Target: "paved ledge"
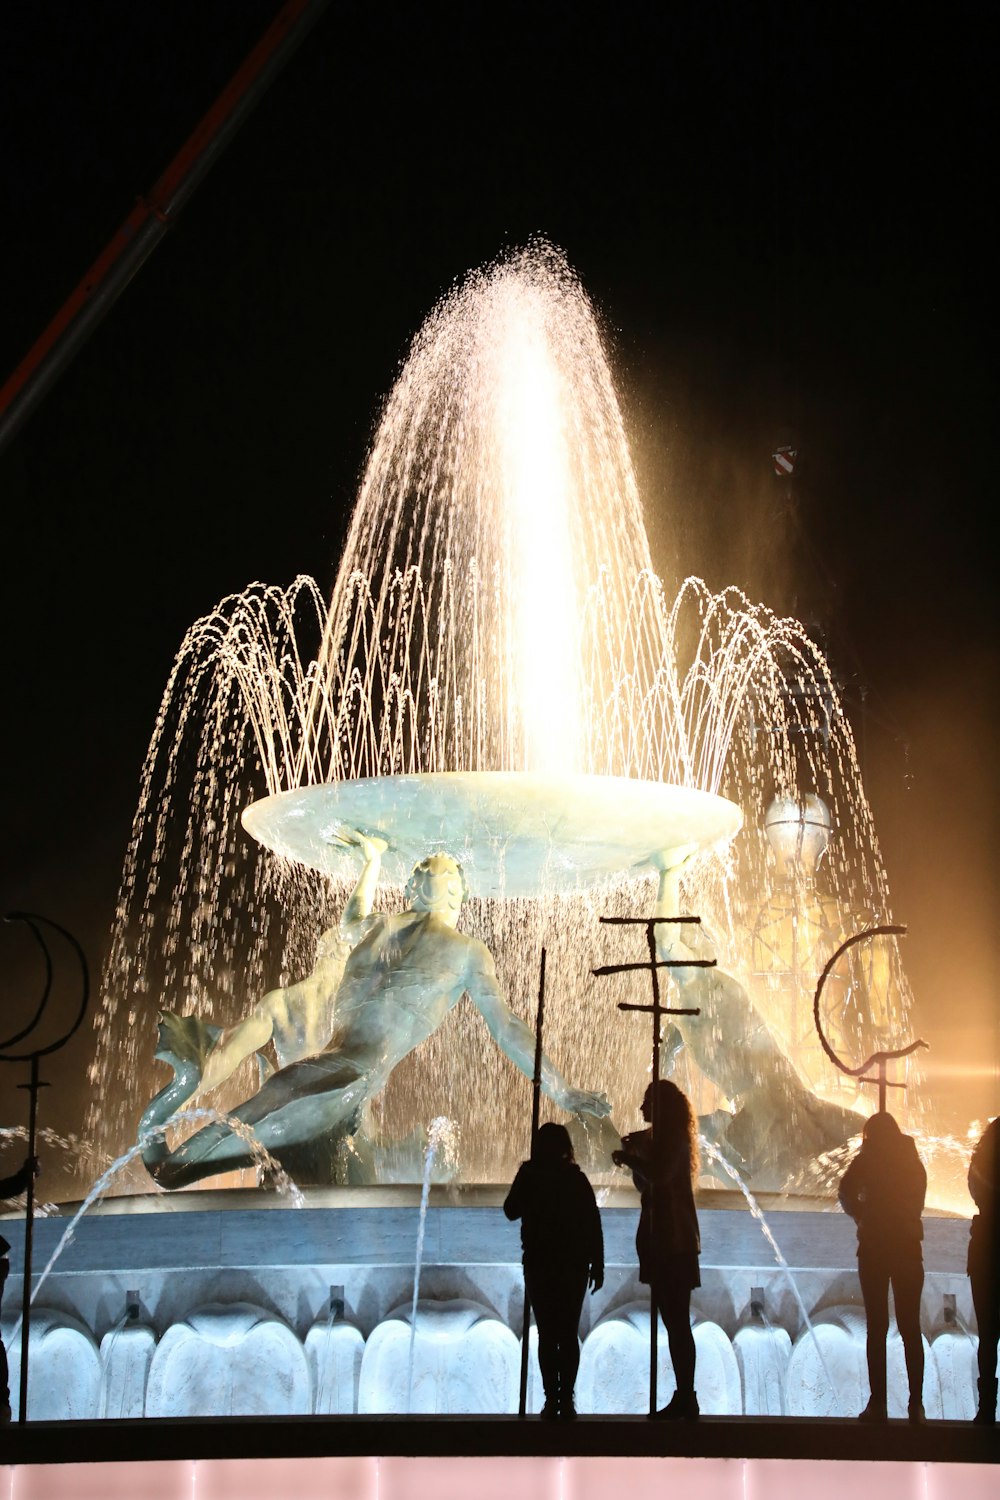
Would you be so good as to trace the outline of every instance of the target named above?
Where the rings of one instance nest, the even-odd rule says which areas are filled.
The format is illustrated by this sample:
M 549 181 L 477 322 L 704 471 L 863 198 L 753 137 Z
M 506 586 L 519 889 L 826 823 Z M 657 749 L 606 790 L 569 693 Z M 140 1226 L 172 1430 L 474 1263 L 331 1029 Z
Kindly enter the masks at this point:
M 47 1464 L 153 1460 L 355 1456 L 412 1457 L 580 1456 L 820 1460 L 992 1464 L 1000 1461 L 1000 1428 L 980 1428 L 968 1423 L 935 1421 L 917 1428 L 902 1420 L 875 1426 L 832 1419 L 703 1417 L 696 1423 L 666 1424 L 639 1417 L 581 1417 L 573 1424 L 552 1424 L 533 1417 L 387 1417 L 215 1418 L 14 1424 L 0 1431 L 0 1464 Z

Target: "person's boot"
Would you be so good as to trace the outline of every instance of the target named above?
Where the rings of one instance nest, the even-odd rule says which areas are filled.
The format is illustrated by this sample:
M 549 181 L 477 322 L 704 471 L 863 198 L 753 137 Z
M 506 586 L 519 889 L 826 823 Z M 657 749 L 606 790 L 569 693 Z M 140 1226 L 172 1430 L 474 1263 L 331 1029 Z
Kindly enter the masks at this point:
M 904 1342 L 908 1390 L 908 1419 L 911 1424 L 923 1424 L 925 1417 L 922 1399 L 924 1379 L 924 1357 L 922 1341 L 916 1341 L 908 1345 Z
M 553 1421 L 558 1419 L 560 1414 L 559 1386 L 558 1377 L 553 1377 L 547 1381 L 543 1380 L 545 1400 L 539 1416 L 544 1420 Z
M 683 1393 L 678 1389 L 668 1404 L 656 1412 L 656 1419 L 661 1420 L 671 1421 L 696 1419 L 701 1415 L 696 1393 L 692 1390 Z
M 859 1415 L 858 1420 L 862 1422 L 884 1422 L 887 1418 L 886 1355 L 885 1339 L 874 1340 L 869 1336 L 866 1349 L 870 1391 L 870 1398 L 865 1408 Z
M 572 1346 L 563 1346 L 559 1372 L 559 1415 L 561 1420 L 568 1421 L 576 1420 L 577 1414 L 574 1398 L 576 1381 L 579 1365 L 579 1357 L 574 1339 Z
M 998 1382 L 996 1378 L 985 1380 L 981 1378 L 977 1381 L 979 1396 L 978 1409 L 972 1421 L 980 1425 L 990 1425 L 996 1422 L 996 1407 L 998 1391 Z

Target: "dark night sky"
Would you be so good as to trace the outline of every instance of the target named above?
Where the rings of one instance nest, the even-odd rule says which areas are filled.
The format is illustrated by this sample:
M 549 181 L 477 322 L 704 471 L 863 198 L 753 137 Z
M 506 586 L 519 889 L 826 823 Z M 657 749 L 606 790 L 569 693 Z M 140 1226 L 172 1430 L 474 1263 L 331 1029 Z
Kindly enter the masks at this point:
M 5 771 L 2 908 L 38 909 L 71 927 L 100 966 L 146 743 L 174 651 L 191 620 L 255 578 L 283 584 L 304 570 L 331 584 L 372 424 L 410 338 L 441 293 L 468 269 L 540 232 L 564 247 L 604 318 L 634 445 L 657 565 L 667 578 L 696 571 L 716 587 L 731 582 L 818 627 L 847 686 L 899 917 L 912 925 L 906 952 L 937 1085 L 959 1119 L 996 1112 L 996 642 L 988 522 L 994 389 L 986 352 L 989 159 L 985 4 L 908 10 L 874 4 L 718 3 L 583 5 L 333 4 L 122 299 L 0 461 L 6 558 Z M 13 368 L 142 192 L 146 192 L 278 8 L 277 0 L 173 0 L 169 5 L 33 0 L 0 11 L 3 228 L 0 380 Z M 794 425 L 803 457 L 794 518 L 770 473 L 769 451 L 784 426 Z M 0 945 L 4 1013 L 17 1015 L 30 971 L 15 933 Z M 84 1071 L 90 1040 L 79 1038 L 49 1073 L 58 1083 Z M 79 1110 L 67 1087 L 49 1115 L 72 1127 Z M 24 1117 L 5 1068 L 3 1121 Z

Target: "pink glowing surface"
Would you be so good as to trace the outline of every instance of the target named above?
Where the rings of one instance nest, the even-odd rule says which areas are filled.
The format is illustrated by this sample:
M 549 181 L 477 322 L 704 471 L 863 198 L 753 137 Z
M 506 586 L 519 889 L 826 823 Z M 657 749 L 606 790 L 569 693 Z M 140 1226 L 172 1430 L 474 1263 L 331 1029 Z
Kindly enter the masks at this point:
M 296 1500 L 470 1500 L 512 1500 L 604 1500 L 627 1492 L 630 1500 L 662 1500 L 665 1495 L 683 1496 L 685 1500 L 799 1500 L 805 1492 L 814 1500 L 838 1500 L 853 1487 L 877 1489 L 881 1500 L 946 1500 L 960 1492 L 964 1500 L 994 1500 L 996 1472 L 990 1465 L 886 1462 L 620 1457 L 559 1458 L 535 1457 L 402 1458 L 339 1457 L 331 1458 L 221 1459 L 7 1466 L 0 1469 L 0 1500 L 183 1500 L 274 1500 L 275 1496 L 294 1495 Z

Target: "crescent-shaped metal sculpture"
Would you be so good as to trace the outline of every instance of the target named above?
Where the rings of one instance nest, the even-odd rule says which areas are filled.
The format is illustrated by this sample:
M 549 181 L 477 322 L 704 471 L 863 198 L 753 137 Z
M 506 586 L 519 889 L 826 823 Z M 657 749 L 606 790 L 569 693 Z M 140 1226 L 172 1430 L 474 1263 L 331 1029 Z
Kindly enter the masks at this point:
M 30 929 L 41 947 L 45 968 L 45 980 L 40 1000 L 33 1015 L 22 1029 L 7 1038 L 0 1040 L 0 1056 L 2 1056 L 6 1048 L 15 1045 L 35 1029 L 45 1009 L 51 990 L 53 975 L 53 966 L 50 952 L 33 924 Z M 19 919 L 20 913 L 10 913 L 5 917 L 5 921 L 13 921 Z
M 0 1061 L 26 1061 L 49 1054 L 61 1048 L 77 1030 L 83 1019 L 89 998 L 89 971 L 82 947 L 72 934 L 52 920 L 33 913 L 12 912 L 3 917 L 6 922 L 20 921 L 27 925 L 42 951 L 45 964 L 45 982 L 42 994 L 34 1014 L 26 1026 L 10 1037 L 0 1041 Z M 34 1032 L 41 1020 L 50 997 L 53 977 L 53 964 L 49 949 L 38 923 L 43 923 L 64 937 L 75 951 L 81 970 L 81 998 L 77 1014 L 69 1029 L 55 1041 L 41 1048 L 29 1048 L 23 1052 L 12 1054 L 5 1049 L 16 1045 Z
M 814 1024 L 825 1054 L 840 1071 L 863 1082 L 877 1083 L 879 1087 L 879 1111 L 885 1112 L 887 1086 L 904 1087 L 903 1084 L 889 1083 L 886 1077 L 886 1066 L 889 1061 L 908 1056 L 920 1048 L 927 1049 L 929 1044 L 919 1038 L 903 1048 L 878 1051 L 872 1054 L 859 1066 L 853 1068 L 839 1057 L 824 1034 L 820 1012 L 821 993 L 825 982 L 842 955 L 851 947 L 863 941 L 879 936 L 904 935 L 908 928 L 900 925 L 880 925 L 867 928 L 851 936 L 841 943 L 824 966 L 816 987 L 814 1002 Z M 879 1070 L 875 1077 L 863 1077 L 873 1065 Z
M 90 986 L 88 965 L 82 947 L 73 935 L 52 920 L 33 913 L 11 912 L 3 919 L 9 922 L 20 921 L 27 925 L 42 951 L 45 964 L 45 980 L 42 995 L 29 1022 L 19 1031 L 0 1042 L 0 1062 L 29 1062 L 30 1078 L 25 1087 L 29 1096 L 28 1161 L 34 1161 L 36 1154 L 38 1093 L 45 1084 L 39 1075 L 39 1060 L 61 1048 L 79 1028 L 87 1008 Z M 75 952 L 81 971 L 81 994 L 77 1012 L 68 1029 L 47 1045 L 33 1046 L 29 1042 L 42 1021 L 52 991 L 53 961 L 40 924 L 51 928 L 67 941 Z M 19 1421 L 24 1424 L 27 1414 L 28 1374 L 30 1346 L 31 1281 L 33 1241 L 34 1175 L 32 1171 L 28 1176 L 24 1242 L 19 1403 Z M 7 1051 L 28 1038 L 27 1048 L 19 1052 Z

